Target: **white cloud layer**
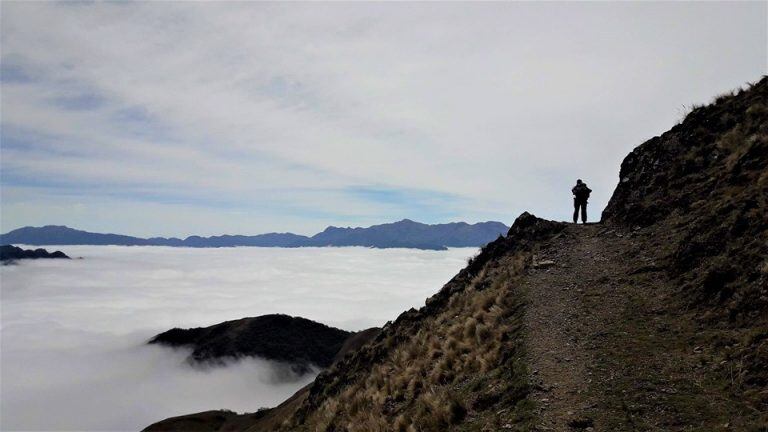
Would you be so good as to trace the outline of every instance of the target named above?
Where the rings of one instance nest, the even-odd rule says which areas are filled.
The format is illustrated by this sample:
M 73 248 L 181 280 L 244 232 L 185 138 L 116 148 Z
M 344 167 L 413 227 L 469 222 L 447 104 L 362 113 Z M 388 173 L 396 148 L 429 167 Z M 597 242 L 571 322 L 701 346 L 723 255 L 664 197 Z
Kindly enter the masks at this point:
M 173 327 L 208 326 L 222 321 L 271 313 L 288 313 L 353 331 L 382 324 L 410 307 L 418 307 L 463 266 L 475 249 L 455 249 L 439 252 L 402 249 L 328 248 L 276 249 L 244 248 L 196 249 L 151 247 L 73 246 L 62 249 L 69 255 L 85 259 L 28 261 L 15 266 L 1 266 L 0 430 L 137 430 L 165 417 L 211 409 L 225 408 L 243 412 L 279 403 L 313 378 L 309 375 L 291 382 L 278 381 L 273 363 L 251 360 L 206 371 L 195 370 L 183 362 L 188 352 L 143 345 L 153 335 Z
M 512 219 L 524 209 L 554 219 L 568 219 L 570 185 L 581 176 L 595 189 L 591 211 L 595 217 L 613 191 L 622 157 L 635 146 L 675 124 L 683 105 L 706 102 L 717 93 L 733 89 L 766 73 L 766 6 L 765 2 L 647 3 L 326 3 L 187 2 L 81 3 L 3 2 L 2 7 L 2 90 L 4 229 L 35 223 L 66 223 L 87 229 L 109 223 L 77 214 L 76 207 L 119 219 L 127 211 L 132 221 L 116 222 L 111 230 L 144 235 L 214 234 L 242 229 L 244 219 L 230 218 L 232 207 L 259 222 L 247 231 L 291 230 L 310 233 L 322 229 L 328 220 L 355 225 L 408 217 L 434 222 L 450 219 Z M 347 192 L 356 188 L 421 191 L 447 198 L 425 204 L 410 196 L 388 203 Z M 212 215 L 205 225 L 171 222 L 180 201 Z M 103 203 L 105 197 L 122 202 L 121 211 Z M 51 204 L 44 195 L 57 195 L 57 203 Z M 173 226 L 162 233 L 155 226 Z

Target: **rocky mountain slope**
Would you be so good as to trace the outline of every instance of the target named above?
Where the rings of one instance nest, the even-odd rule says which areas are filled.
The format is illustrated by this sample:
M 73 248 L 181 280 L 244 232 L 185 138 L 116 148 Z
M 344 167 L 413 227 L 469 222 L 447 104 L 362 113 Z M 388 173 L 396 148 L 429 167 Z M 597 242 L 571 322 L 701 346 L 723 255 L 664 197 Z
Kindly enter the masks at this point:
M 599 224 L 575 225 L 546 221 L 526 213 L 518 217 L 506 236 L 491 242 L 419 310 L 409 310 L 384 327 L 376 338 L 332 365 L 303 391 L 273 410 L 223 419 L 214 425 L 197 416 L 199 430 L 304 431 L 556 431 L 579 430 L 614 431 L 762 431 L 768 429 L 768 201 L 768 78 L 747 89 L 717 98 L 712 104 L 694 110 L 681 124 L 636 148 L 622 163 L 619 184 Z M 152 430 L 175 430 L 173 423 L 160 423 Z
M 0 242 L 37 245 L 113 245 L 138 246 L 205 247 L 228 247 L 241 246 L 264 247 L 313 247 L 336 246 L 360 246 L 380 248 L 410 248 L 434 250 L 443 250 L 449 247 L 480 247 L 507 231 L 508 227 L 500 222 L 483 222 L 472 224 L 461 222 L 429 225 L 405 219 L 397 222 L 377 225 L 364 228 L 343 228 L 331 226 L 311 237 L 289 233 L 269 233 L 250 236 L 240 235 L 226 235 L 206 237 L 190 236 L 184 239 L 159 237 L 143 238 L 114 234 L 93 233 L 63 226 L 25 227 L 0 235 Z

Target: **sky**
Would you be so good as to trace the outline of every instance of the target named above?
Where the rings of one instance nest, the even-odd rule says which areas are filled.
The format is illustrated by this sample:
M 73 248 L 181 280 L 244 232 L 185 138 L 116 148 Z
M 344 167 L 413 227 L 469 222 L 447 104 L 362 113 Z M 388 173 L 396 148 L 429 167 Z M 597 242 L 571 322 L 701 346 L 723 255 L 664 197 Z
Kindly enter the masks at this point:
M 569 220 L 572 209 L 570 189 L 579 177 L 593 188 L 589 217 L 596 220 L 617 183 L 620 162 L 634 147 L 674 126 L 692 104 L 708 103 L 717 95 L 761 79 L 767 68 L 767 2 L 411 3 L 97 2 L 5 2 L 0 3 L 0 231 L 50 224 L 142 236 L 176 236 L 289 231 L 310 235 L 328 226 L 364 226 L 407 218 L 428 223 L 497 220 L 510 224 L 522 211 L 557 220 Z
M 184 361 L 191 351 L 144 345 L 153 336 L 171 328 L 208 326 L 229 320 L 272 313 L 300 316 L 351 331 L 382 325 L 410 307 L 419 307 L 463 266 L 476 248 L 460 248 L 447 251 L 425 251 L 412 249 L 324 248 L 219 248 L 209 249 L 156 247 L 68 246 L 63 251 L 79 260 L 28 260 L 12 266 L 0 266 L 2 324 L 0 328 L 0 430 L 136 431 L 164 418 L 223 407 L 244 413 L 279 404 L 314 378 L 314 373 L 301 376 L 286 374 L 286 368 L 258 358 L 214 368 L 191 367 Z

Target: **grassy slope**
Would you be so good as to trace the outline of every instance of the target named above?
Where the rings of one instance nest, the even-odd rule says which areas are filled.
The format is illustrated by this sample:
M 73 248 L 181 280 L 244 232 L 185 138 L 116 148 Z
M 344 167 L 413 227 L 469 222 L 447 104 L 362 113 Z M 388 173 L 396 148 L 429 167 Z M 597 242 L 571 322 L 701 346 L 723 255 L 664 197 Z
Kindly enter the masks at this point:
M 525 363 L 523 322 L 526 298 L 518 282 L 531 258 L 530 247 L 536 240 L 557 233 L 563 226 L 525 214 L 518 219 L 509 236 L 491 243 L 419 311 L 411 310 L 384 328 L 377 339 L 336 365 L 316 380 L 304 405 L 284 426 L 284 430 L 358 430 L 362 431 L 393 430 L 479 430 L 507 425 L 514 430 L 527 430 L 531 420 L 532 406 L 527 398 L 529 387 Z

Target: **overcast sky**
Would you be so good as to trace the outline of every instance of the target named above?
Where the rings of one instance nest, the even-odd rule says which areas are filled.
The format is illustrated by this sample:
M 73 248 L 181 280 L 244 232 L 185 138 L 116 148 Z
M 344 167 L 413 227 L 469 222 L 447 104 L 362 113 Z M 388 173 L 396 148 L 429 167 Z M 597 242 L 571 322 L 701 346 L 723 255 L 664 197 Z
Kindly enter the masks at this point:
M 272 231 L 316 232 L 328 225 L 363 226 L 406 218 L 427 222 L 499 220 L 510 224 L 522 210 L 557 220 L 568 219 L 572 208 L 569 188 L 580 177 L 594 189 L 590 216 L 597 219 L 617 181 L 620 161 L 632 148 L 672 127 L 691 103 L 707 103 L 716 95 L 759 79 L 766 71 L 766 2 L 728 3 L 250 3 L 199 2 L 81 3 L 2 2 L 2 161 L 2 232 L 26 225 L 63 224 L 82 229 L 139 235 L 250 234 Z

